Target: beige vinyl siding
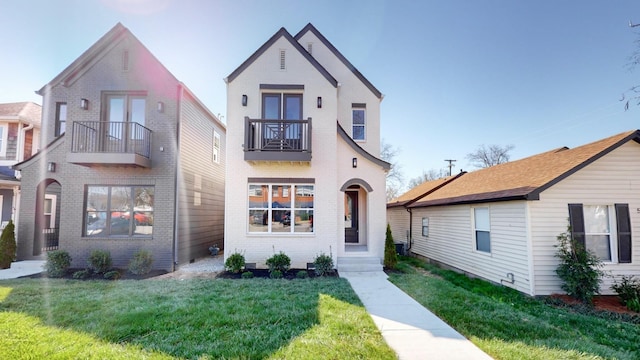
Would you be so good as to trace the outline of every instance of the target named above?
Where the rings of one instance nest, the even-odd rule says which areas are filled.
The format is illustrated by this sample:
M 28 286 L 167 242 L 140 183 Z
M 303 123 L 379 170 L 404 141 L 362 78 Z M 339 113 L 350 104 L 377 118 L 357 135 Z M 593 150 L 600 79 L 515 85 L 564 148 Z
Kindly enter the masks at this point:
M 216 243 L 222 249 L 224 242 L 224 202 L 225 130 L 186 93 L 181 103 L 180 134 L 180 154 L 178 182 L 179 189 L 178 204 L 178 218 L 177 259 L 179 263 L 185 263 L 200 257 L 207 256 L 209 247 Z M 213 138 L 214 130 L 220 135 L 221 139 L 220 159 L 219 163 L 213 162 Z
M 412 251 L 418 254 L 482 278 L 511 287 L 526 293 L 530 293 L 530 284 L 527 246 L 526 203 L 523 201 L 505 202 L 471 205 L 459 205 L 423 208 L 414 208 L 413 213 L 413 240 Z M 472 221 L 473 207 L 488 207 L 490 216 L 490 227 L 491 253 L 480 252 L 475 250 L 475 241 Z M 429 217 L 430 232 L 428 238 L 421 235 L 421 217 Z M 514 274 L 515 283 L 511 284 L 503 281 L 507 279 L 508 272 Z
M 533 261 L 536 281 L 535 288 L 535 295 L 544 295 L 561 292 L 561 283 L 556 274 L 557 260 L 554 256 L 557 235 L 565 231 L 568 225 L 568 203 L 576 203 L 613 206 L 616 202 L 629 204 L 632 233 L 632 262 L 628 264 L 606 264 L 604 270 L 608 273 L 617 277 L 623 274 L 640 275 L 640 239 L 637 234 L 640 234 L 640 195 L 640 144 L 632 141 L 623 145 L 555 185 L 542 193 L 540 201 L 532 201 L 530 205 L 532 222 Z M 614 280 L 610 277 L 605 277 L 600 291 L 605 294 L 611 294 L 610 286 Z
M 407 233 L 408 233 L 410 224 L 409 213 L 404 207 L 396 207 L 394 208 L 388 208 L 386 212 L 387 222 L 391 228 L 393 238 L 395 242 L 407 242 Z

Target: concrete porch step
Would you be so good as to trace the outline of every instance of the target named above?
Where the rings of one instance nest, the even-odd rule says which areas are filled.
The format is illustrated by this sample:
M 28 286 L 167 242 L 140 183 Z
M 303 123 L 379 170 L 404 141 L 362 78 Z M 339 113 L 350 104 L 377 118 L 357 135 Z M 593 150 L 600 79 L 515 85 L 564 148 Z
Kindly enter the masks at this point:
M 339 272 L 365 272 L 382 271 L 383 267 L 380 258 L 372 257 L 358 257 L 355 256 L 351 257 L 338 257 L 337 268 Z

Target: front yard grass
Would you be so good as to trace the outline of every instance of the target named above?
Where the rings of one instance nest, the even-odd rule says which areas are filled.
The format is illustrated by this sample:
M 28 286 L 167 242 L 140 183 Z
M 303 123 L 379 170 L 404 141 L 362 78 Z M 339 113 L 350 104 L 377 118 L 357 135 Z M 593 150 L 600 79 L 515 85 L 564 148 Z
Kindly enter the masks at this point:
M 514 290 L 477 279 L 470 279 L 461 274 L 437 268 L 415 259 L 403 258 L 398 267 L 403 273 L 392 274 L 389 280 L 445 321 L 487 353 L 497 359 L 640 359 L 640 326 L 612 316 L 595 316 L 570 309 L 553 307 L 539 299 L 528 297 Z
M 321 358 L 348 359 L 395 359 L 395 353 L 388 347 L 358 298 L 345 279 L 317 278 L 296 281 L 261 279 L 237 280 L 172 280 L 78 281 L 54 279 L 27 279 L 0 281 L 0 351 L 3 357 L 14 359 L 106 359 L 170 359 L 179 358 L 202 359 L 286 359 Z

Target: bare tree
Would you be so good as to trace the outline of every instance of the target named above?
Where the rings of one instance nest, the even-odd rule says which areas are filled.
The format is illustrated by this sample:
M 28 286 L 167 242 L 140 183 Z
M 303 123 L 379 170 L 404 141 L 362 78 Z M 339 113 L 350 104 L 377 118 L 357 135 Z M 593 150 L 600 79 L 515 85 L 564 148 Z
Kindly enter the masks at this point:
M 397 163 L 396 158 L 400 151 L 400 149 L 393 146 L 382 139 L 381 142 L 381 151 L 380 155 L 383 160 L 391 164 L 391 168 L 386 176 L 386 189 L 387 201 L 388 201 L 400 195 L 403 188 L 404 179 L 401 170 L 401 166 Z
M 513 145 L 508 145 L 504 146 L 496 145 L 482 145 L 473 152 L 466 155 L 466 159 L 469 160 L 470 164 L 478 168 L 485 168 L 503 163 L 508 162 L 510 158 L 509 152 L 516 147 Z
M 635 102 L 635 105 L 640 105 L 640 85 L 636 85 L 623 92 L 620 101 L 624 101 L 624 108 L 626 111 L 629 107 L 631 101 Z M 626 66 L 629 71 L 634 71 L 637 66 L 640 65 L 640 36 L 634 41 L 635 45 L 635 49 L 632 53 L 628 58 L 628 62 Z M 640 26 L 640 24 L 633 24 L 630 20 L 629 25 L 632 29 L 633 28 Z
M 423 171 L 422 175 L 416 177 L 409 180 L 408 187 L 411 188 L 415 187 L 425 182 L 440 179 L 448 176 L 448 171 L 445 169 L 431 169 L 427 171 Z

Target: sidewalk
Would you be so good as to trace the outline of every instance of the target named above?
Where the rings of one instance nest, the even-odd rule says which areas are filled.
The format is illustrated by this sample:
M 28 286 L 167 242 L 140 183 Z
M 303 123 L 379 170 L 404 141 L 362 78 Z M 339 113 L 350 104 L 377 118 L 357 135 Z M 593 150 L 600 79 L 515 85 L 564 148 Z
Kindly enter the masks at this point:
M 11 263 L 11 267 L 8 269 L 4 269 L 0 270 L 0 280 L 5 279 L 12 279 L 24 276 L 32 275 L 37 274 L 44 271 L 43 267 L 46 261 L 42 260 L 25 260 L 23 261 L 18 261 Z
M 458 360 L 487 360 L 492 358 L 483 352 L 476 346 L 397 287 L 387 280 L 387 275 L 381 271 L 376 272 L 340 272 L 340 277 L 347 279 L 380 330 L 385 340 L 396 353 L 401 360 L 421 359 Z

